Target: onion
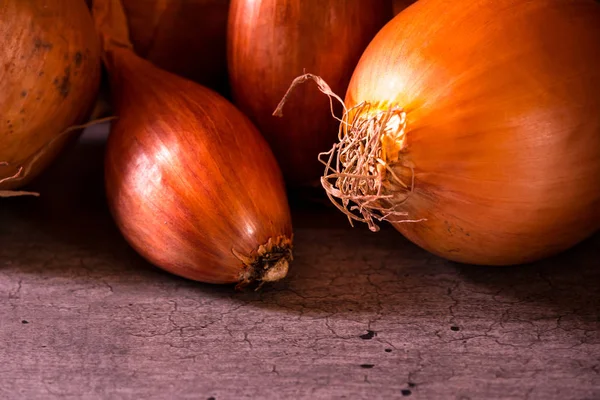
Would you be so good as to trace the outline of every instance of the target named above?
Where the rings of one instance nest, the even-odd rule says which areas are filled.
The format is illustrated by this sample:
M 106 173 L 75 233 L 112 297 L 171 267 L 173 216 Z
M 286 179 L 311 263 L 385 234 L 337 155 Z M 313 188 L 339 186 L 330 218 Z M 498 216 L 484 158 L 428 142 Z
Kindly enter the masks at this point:
M 526 263 L 561 252 L 590 236 L 600 227 L 600 5 L 591 0 L 548 0 L 526 1 L 507 0 L 460 2 L 441 0 L 421 0 L 398 15 L 380 31 L 364 53 L 354 73 L 345 98 L 346 113 L 340 141 L 329 153 L 331 164 L 321 182 L 338 206 L 354 220 L 365 221 L 376 231 L 376 219 L 388 221 L 411 241 L 437 255 L 459 262 L 488 265 L 506 265 Z
M 282 175 L 268 144 L 247 118 L 229 102 L 212 90 L 158 68 L 134 54 L 128 39 L 123 10 L 119 0 L 94 0 L 94 15 L 102 40 L 117 120 L 111 128 L 106 149 L 105 182 L 109 207 L 120 231 L 136 251 L 156 266 L 182 277 L 209 283 L 239 283 L 243 286 L 254 281 L 261 283 L 275 281 L 285 276 L 292 256 L 292 225 Z
M 84 121 L 91 113 L 99 86 L 101 68 L 98 42 L 89 12 L 84 2 L 67 0 L 43 0 L 37 1 L 8 0 L 0 2 L 0 35 L 3 39 L 0 55 L 0 108 L 2 115 L 0 126 L 0 197 L 22 193 L 8 190 L 23 187 L 42 172 L 57 156 L 72 135 L 65 135 L 69 128 Z
M 128 21 L 130 37 L 137 54 L 151 61 L 159 67 L 188 78 L 218 91 L 223 94 L 228 94 L 226 55 L 227 18 L 230 0 L 122 0 Z
M 268 141 L 281 166 L 288 185 L 301 186 L 317 183 L 322 169 L 316 158 L 319 152 L 328 149 L 335 141 L 337 129 L 329 114 L 327 100 L 311 87 L 304 87 L 287 100 L 288 110 L 283 118 L 276 118 L 271 115 L 293 78 L 305 70 L 323 76 L 335 91 L 345 91 L 351 75 L 363 51 L 377 32 L 392 16 L 391 2 L 384 0 L 329 0 L 321 1 L 275 0 L 232 0 L 230 9 L 228 43 L 228 63 L 232 96 L 239 108 L 251 118 Z

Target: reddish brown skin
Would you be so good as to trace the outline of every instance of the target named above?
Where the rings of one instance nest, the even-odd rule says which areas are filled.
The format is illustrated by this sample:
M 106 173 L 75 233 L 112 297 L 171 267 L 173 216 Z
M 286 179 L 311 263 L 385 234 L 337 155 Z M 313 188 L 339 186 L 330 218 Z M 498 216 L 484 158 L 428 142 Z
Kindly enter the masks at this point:
M 390 0 L 302 0 L 232 0 L 229 17 L 228 62 L 232 95 L 235 102 L 255 123 L 271 145 L 284 173 L 288 185 L 293 186 L 317 184 L 324 167 L 317 159 L 318 153 L 329 149 L 337 138 L 338 123 L 331 115 L 328 98 L 320 92 L 312 82 L 297 87 L 284 108 L 282 118 L 272 116 L 273 112 L 289 87 L 293 79 L 305 72 L 321 76 L 338 95 L 343 96 L 352 73 L 364 49 L 377 32 L 392 16 L 392 6 Z M 339 108 L 336 115 L 341 116 Z
M 233 254 L 233 250 L 250 257 L 271 238 L 292 235 L 291 220 L 282 175 L 266 142 L 250 121 L 229 102 L 211 90 L 157 68 L 128 50 L 116 48 L 108 53 L 107 61 L 114 97 L 114 104 L 119 118 L 112 127 L 107 146 L 106 161 L 106 186 L 108 201 L 118 227 L 132 246 L 151 263 L 173 273 L 190 279 L 212 283 L 238 283 L 245 265 Z
M 393 11 L 394 15 L 398 14 L 408 7 L 416 2 L 416 0 L 393 0 Z
M 9 166 L 0 166 L 0 180 L 14 175 L 22 165 L 49 142 L 65 131 L 68 127 L 82 123 L 91 112 L 100 81 L 100 49 L 89 11 L 83 2 L 68 0 L 3 0 L 0 4 L 0 37 L 2 41 L 0 48 L 0 108 L 3 114 L 0 123 L 0 162 L 7 162 Z M 25 185 L 43 171 L 56 157 L 69 137 L 65 137 L 55 141 L 33 167 L 30 173 L 22 179 L 6 181 L 0 184 L 0 190 L 20 188 Z
M 407 115 L 406 144 L 394 165 L 395 173 L 410 183 L 411 171 L 402 165 L 414 165 L 415 190 L 398 210 L 408 213 L 406 218 L 426 221 L 394 224 L 395 228 L 416 244 L 447 259 L 465 263 L 492 265 L 507 265 L 531 262 L 563 251 L 585 239 L 600 228 L 600 60 L 600 5 L 591 0 L 474 0 L 466 4 L 443 0 L 421 0 L 401 13 L 380 32 L 365 52 L 352 78 L 346 99 L 348 108 L 365 101 L 375 103 L 384 100 L 405 108 Z M 406 198 L 401 190 L 396 203 Z
M 164 69 L 195 81 L 216 90 L 222 94 L 228 94 L 228 84 L 226 58 L 226 40 L 229 0 L 121 0 L 127 17 L 131 41 L 137 54 L 151 61 L 156 65 Z

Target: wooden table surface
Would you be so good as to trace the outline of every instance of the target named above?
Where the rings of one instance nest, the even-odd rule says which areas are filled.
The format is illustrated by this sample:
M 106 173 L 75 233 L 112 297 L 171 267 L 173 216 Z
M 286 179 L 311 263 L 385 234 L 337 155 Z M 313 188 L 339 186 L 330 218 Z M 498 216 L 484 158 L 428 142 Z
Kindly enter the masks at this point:
M 296 252 L 289 279 L 257 292 L 235 293 L 232 288 L 190 282 L 155 269 L 135 254 L 118 234 L 104 204 L 101 168 L 103 145 L 101 129 L 92 130 L 33 186 L 44 194 L 39 198 L 0 199 L 0 399 L 6 399 L 342 399 L 600 399 L 600 235 L 564 254 L 533 265 L 510 268 L 484 268 L 454 264 L 425 253 L 390 228 L 372 234 L 363 226 L 351 228 L 341 214 L 324 206 L 294 205 Z

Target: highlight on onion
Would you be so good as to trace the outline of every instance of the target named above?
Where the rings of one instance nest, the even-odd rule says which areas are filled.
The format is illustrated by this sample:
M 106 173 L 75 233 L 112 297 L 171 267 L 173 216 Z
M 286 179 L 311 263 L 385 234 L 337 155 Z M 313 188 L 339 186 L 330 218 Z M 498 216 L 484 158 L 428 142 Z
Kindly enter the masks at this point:
M 228 83 L 226 53 L 227 20 L 230 0 L 122 0 L 128 22 L 131 41 L 137 54 L 166 70 L 195 81 L 217 91 L 228 96 Z
M 320 75 L 338 92 L 345 91 L 352 73 L 364 49 L 382 26 L 392 18 L 392 6 L 389 0 L 327 0 L 321 1 L 275 0 L 232 0 L 229 17 L 228 38 L 228 65 L 232 96 L 236 105 L 255 123 L 274 151 L 289 186 L 299 186 L 318 185 L 321 167 L 316 158 L 319 153 L 329 148 L 335 141 L 337 128 L 329 113 L 327 99 L 311 86 L 300 87 L 288 98 L 285 113 L 281 118 L 273 117 L 273 111 L 294 78 L 305 71 Z
M 387 221 L 410 240 L 428 251 L 454 261 L 482 265 L 510 265 L 531 262 L 564 251 L 600 229 L 600 5 L 592 0 L 540 0 L 532 2 L 509 0 L 458 2 L 442 0 L 420 0 L 389 22 L 368 46 L 353 75 L 345 99 L 345 110 L 338 143 L 321 158 L 327 166 L 321 182 L 333 202 L 352 220 L 365 222 L 376 232 L 378 220 Z M 332 95 L 317 77 L 322 91 Z
M 118 118 L 111 127 L 107 145 L 105 164 L 105 181 L 108 203 L 118 228 L 136 251 L 156 266 L 185 278 L 210 283 L 237 283 L 241 287 L 254 282 L 260 284 L 285 278 L 292 256 L 292 226 L 282 174 L 267 143 L 249 119 L 219 94 L 198 84 L 160 69 L 135 54 L 127 35 L 126 22 L 120 0 L 95 0 L 93 12 L 102 39 L 105 63 L 110 78 L 114 109 Z
M 28 193 L 15 190 L 23 187 L 40 174 L 58 155 L 72 136 L 70 128 L 82 123 L 90 116 L 99 87 L 101 67 L 98 42 L 89 11 L 84 2 L 67 0 L 39 1 L 5 0 L 0 3 L 0 36 L 3 40 L 0 50 L 0 107 L 2 114 L 0 125 L 0 197 L 24 194 Z

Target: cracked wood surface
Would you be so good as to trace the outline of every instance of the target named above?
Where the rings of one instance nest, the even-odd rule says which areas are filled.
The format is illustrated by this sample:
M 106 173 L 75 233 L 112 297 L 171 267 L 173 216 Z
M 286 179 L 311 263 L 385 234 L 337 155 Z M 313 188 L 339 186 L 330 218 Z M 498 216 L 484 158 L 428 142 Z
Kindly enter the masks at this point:
M 232 288 L 199 284 L 171 276 L 148 265 L 126 245 L 114 227 L 103 203 L 101 174 L 102 144 L 92 131 L 35 185 L 43 197 L 0 200 L 0 398 L 5 399 L 211 399 L 271 398 L 394 399 L 600 399 L 600 235 L 564 254 L 537 264 L 512 268 L 482 268 L 448 263 L 417 248 L 389 227 L 374 235 L 363 226 L 352 229 L 341 215 L 327 207 L 295 207 L 296 252 L 289 279 L 258 292 L 235 293 Z

